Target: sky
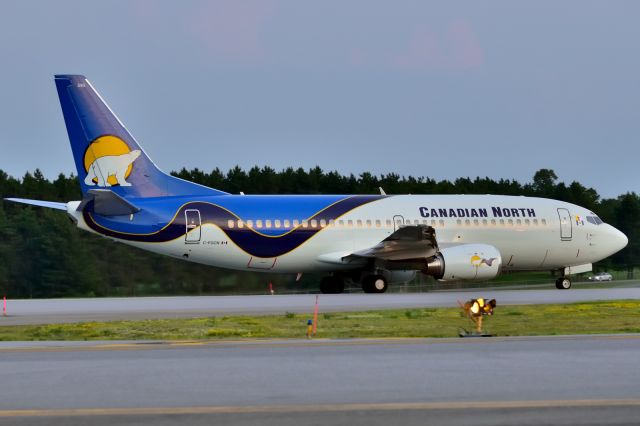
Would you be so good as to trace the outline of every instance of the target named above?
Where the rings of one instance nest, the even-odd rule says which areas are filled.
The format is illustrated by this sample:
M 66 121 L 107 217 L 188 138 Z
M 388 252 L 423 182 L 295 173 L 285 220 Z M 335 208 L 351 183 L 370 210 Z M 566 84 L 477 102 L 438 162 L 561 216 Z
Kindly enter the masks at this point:
M 271 166 L 278 170 L 288 167 L 316 167 L 357 175 L 364 172 L 445 179 L 482 176 L 530 182 L 537 169 L 552 168 L 563 182 L 578 181 L 608 198 L 640 189 L 637 167 L 640 151 L 640 1 L 425 1 L 327 0 L 316 2 L 295 0 L 163 1 L 150 0 L 70 1 L 3 0 L 0 4 L 0 75 L 4 83 L 0 93 L 0 168 L 16 178 L 39 167 L 49 179 L 75 170 L 53 80 L 54 73 L 85 74 L 158 166 L 166 171 L 197 167 L 204 170 Z

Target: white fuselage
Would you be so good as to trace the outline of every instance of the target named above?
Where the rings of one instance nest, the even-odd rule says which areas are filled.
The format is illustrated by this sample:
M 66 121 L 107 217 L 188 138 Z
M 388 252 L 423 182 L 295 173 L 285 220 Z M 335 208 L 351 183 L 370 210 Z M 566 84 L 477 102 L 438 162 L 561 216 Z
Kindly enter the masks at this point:
M 342 262 L 342 258 L 354 252 L 375 246 L 401 226 L 425 224 L 434 228 L 439 247 L 476 243 L 491 245 L 498 249 L 502 257 L 502 270 L 552 270 L 590 264 L 611 255 L 626 245 L 627 238 L 612 226 L 586 220 L 595 214 L 579 206 L 555 200 L 525 197 L 480 195 L 406 195 L 383 198 L 352 210 L 330 223 L 306 223 L 321 229 L 314 236 L 291 251 L 274 258 L 255 258 L 230 241 L 223 228 L 239 224 L 221 225 L 207 224 L 185 230 L 186 235 L 167 242 L 159 243 L 123 242 L 147 250 L 199 263 L 232 269 L 271 272 L 295 272 L 332 271 L 354 268 L 353 264 Z M 250 219 L 252 230 L 259 233 L 271 218 L 261 216 L 259 211 L 250 218 L 241 218 L 246 228 Z M 92 232 L 85 223 L 81 213 L 75 211 L 76 203 L 69 203 L 68 212 L 77 219 L 79 227 Z M 290 221 L 299 220 L 301 227 L 304 219 L 291 216 Z M 197 231 L 197 240 L 188 236 Z

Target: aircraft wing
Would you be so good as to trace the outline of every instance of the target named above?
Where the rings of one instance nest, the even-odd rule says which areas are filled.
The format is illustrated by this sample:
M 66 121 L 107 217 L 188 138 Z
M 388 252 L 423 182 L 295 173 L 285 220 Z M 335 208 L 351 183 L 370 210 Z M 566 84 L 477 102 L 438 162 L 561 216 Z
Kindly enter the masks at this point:
M 13 202 L 43 207 L 61 210 L 66 211 L 67 209 L 67 203 L 55 202 L 38 200 L 15 198 L 5 198 L 5 200 Z
M 415 225 L 402 227 L 376 245 L 370 248 L 351 253 L 347 258 L 372 258 L 392 261 L 397 260 L 404 260 L 430 257 L 436 254 L 438 250 L 438 246 L 433 228 L 423 225 Z

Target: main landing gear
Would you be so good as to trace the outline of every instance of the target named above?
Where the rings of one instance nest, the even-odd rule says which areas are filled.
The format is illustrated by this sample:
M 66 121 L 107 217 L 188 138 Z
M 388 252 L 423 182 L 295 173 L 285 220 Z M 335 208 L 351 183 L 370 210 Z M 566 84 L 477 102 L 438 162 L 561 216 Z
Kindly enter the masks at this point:
M 323 277 L 320 283 L 320 289 L 321 293 L 326 294 L 336 294 L 343 293 L 345 285 L 344 278 L 340 276 L 334 275 Z
M 362 280 L 362 288 L 365 293 L 383 293 L 387 290 L 388 286 L 388 282 L 383 275 L 366 275 Z
M 570 289 L 572 284 L 570 279 L 568 277 L 564 276 L 559 278 L 558 278 L 555 283 L 557 289 L 563 290 Z
M 388 288 L 388 281 L 382 274 L 373 274 L 362 277 L 361 282 L 362 288 L 365 293 L 384 293 Z M 343 293 L 345 288 L 345 279 L 352 279 L 341 275 L 336 274 L 327 276 L 321 279 L 320 288 L 321 293 L 326 294 L 336 294 Z

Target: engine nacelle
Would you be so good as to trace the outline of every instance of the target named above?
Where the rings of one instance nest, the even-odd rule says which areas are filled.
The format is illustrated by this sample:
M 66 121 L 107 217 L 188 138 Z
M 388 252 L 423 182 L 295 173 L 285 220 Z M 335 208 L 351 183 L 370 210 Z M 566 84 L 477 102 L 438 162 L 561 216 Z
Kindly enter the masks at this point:
M 480 281 L 487 280 L 494 278 L 500 273 L 502 263 L 502 259 L 499 251 L 493 246 L 485 244 L 465 244 L 441 249 L 437 255 L 430 259 L 424 272 L 429 275 L 433 275 L 437 279 L 445 281 L 460 280 Z

